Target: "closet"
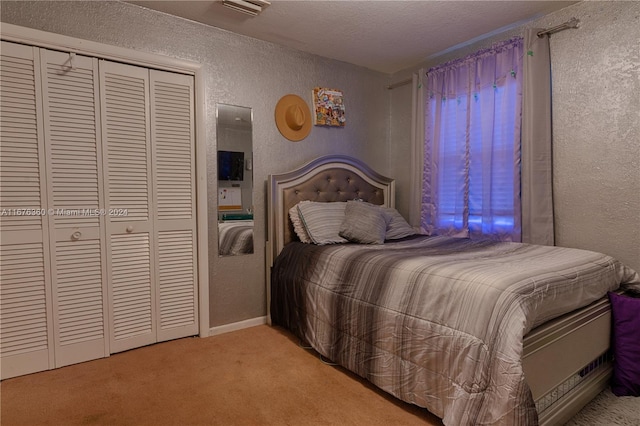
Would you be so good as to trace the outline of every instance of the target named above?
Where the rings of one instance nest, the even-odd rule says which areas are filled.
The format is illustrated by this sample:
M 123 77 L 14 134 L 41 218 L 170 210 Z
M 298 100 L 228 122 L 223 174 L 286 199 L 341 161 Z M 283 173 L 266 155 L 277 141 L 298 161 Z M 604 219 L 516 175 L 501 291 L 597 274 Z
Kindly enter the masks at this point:
M 0 83 L 1 130 L 0 157 L 0 356 L 2 379 L 103 357 L 115 352 L 198 333 L 197 251 L 194 143 L 194 76 L 150 69 L 84 56 L 2 41 Z

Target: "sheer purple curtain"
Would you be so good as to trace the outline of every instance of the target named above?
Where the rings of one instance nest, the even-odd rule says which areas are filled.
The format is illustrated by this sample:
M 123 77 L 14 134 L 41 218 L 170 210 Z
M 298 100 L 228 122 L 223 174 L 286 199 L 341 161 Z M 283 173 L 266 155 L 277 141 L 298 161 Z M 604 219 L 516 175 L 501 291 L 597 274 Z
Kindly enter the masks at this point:
M 453 236 L 490 238 L 508 241 L 521 241 L 520 170 L 520 152 L 523 44 L 522 37 L 504 42 L 461 59 L 430 69 L 427 73 L 427 88 L 423 184 L 421 224 L 428 233 Z

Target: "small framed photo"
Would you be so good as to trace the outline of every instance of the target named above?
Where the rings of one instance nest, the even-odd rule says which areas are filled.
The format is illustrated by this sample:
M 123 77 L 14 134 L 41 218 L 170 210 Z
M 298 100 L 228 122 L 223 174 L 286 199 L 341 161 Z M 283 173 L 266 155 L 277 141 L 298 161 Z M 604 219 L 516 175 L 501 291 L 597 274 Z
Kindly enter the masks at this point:
M 313 124 L 319 126 L 323 126 L 344 127 L 346 122 L 344 100 L 342 90 L 315 87 L 312 92 L 313 99 L 312 103 L 314 108 L 313 115 Z

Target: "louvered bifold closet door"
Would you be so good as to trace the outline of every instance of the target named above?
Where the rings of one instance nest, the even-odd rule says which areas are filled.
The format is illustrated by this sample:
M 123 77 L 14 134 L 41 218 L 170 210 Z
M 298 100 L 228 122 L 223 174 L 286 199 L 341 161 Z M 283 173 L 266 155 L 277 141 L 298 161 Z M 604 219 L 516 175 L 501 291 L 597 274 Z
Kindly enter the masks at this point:
M 151 99 L 152 147 L 154 171 L 154 198 L 156 202 L 155 228 L 157 237 L 157 281 L 158 341 L 198 334 L 196 239 L 194 127 L 194 85 L 192 76 L 151 70 Z
M 155 264 L 153 218 L 151 152 L 150 143 L 149 70 L 142 68 L 100 60 L 100 72 L 105 156 L 107 205 L 110 212 L 107 216 L 109 279 L 111 326 L 110 346 L 113 353 L 156 342 L 156 313 Z
M 41 64 L 45 142 L 47 157 L 48 204 L 53 211 L 47 216 L 51 233 L 51 265 L 56 368 L 108 355 L 106 281 L 104 228 L 105 224 L 103 211 L 105 207 L 103 194 L 98 83 L 98 63 L 95 58 L 41 49 Z
M 2 41 L 1 48 L 0 77 L 0 208 L 2 212 L 0 219 L 0 362 L 2 379 L 53 368 L 53 330 L 49 327 L 51 312 L 47 307 L 51 305 L 50 279 L 48 273 L 49 259 L 48 223 L 45 215 L 47 210 L 44 142 L 43 138 L 39 57 L 37 48 Z

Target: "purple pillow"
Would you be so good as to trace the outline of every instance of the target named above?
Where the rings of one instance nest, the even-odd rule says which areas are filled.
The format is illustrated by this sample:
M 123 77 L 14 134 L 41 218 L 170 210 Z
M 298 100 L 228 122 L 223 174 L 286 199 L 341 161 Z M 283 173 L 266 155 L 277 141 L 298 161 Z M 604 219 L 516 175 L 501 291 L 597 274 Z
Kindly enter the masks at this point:
M 614 362 L 612 384 L 612 392 L 618 396 L 640 396 L 640 299 L 609 292 L 608 296 L 612 306 L 612 344 L 614 355 Z

